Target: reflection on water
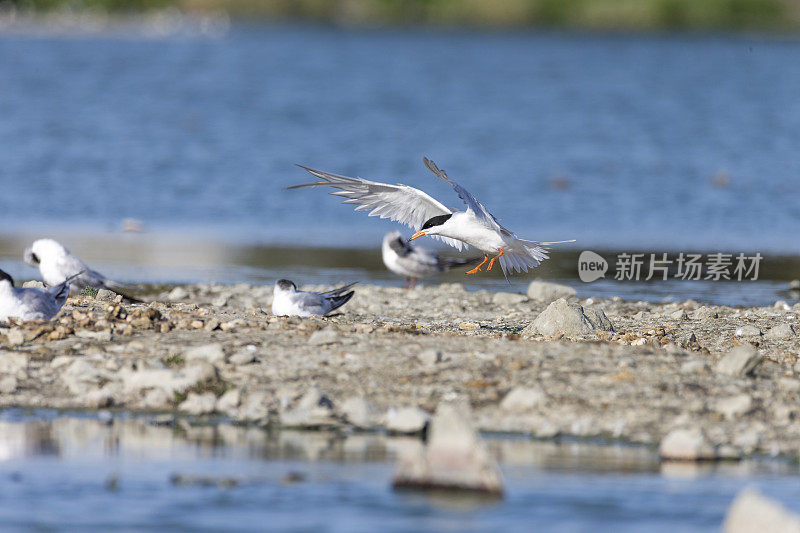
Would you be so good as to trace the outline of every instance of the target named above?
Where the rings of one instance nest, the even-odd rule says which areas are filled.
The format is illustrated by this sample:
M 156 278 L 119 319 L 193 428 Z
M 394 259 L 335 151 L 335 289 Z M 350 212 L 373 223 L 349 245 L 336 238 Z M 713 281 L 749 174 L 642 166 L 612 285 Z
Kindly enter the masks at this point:
M 156 528 L 160 530 L 200 530 L 375 531 L 503 530 L 536 528 L 593 531 L 612 526 L 622 531 L 716 530 L 733 495 L 746 484 L 758 484 L 762 490 L 793 508 L 800 497 L 797 466 L 774 459 L 700 465 L 660 465 L 653 449 L 618 444 L 607 446 L 582 442 L 542 442 L 521 438 L 487 438 L 489 448 L 500 462 L 508 489 L 504 501 L 466 499 L 440 493 L 394 492 L 390 488 L 394 459 L 403 448 L 421 446 L 419 439 L 370 434 L 283 431 L 275 432 L 226 424 L 195 426 L 181 420 L 166 425 L 155 418 L 120 415 L 101 420 L 83 415 L 59 416 L 52 412 L 10 411 L 0 414 L 0 528 L 63 530 L 76 528 L 94 530 Z

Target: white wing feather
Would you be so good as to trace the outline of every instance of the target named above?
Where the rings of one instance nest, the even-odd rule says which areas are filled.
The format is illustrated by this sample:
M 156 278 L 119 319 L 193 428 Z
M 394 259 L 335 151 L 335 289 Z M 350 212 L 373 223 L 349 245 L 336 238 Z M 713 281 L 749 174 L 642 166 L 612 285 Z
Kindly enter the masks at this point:
M 394 185 L 357 178 L 338 175 L 298 165 L 322 181 L 291 186 L 287 189 L 322 186 L 329 186 L 339 190 L 328 194 L 345 198 L 342 203 L 356 205 L 355 211 L 369 211 L 368 215 L 392 220 L 411 227 L 417 232 L 425 222 L 432 217 L 453 213 L 448 208 L 421 190 L 401 184 Z M 459 250 L 468 247 L 462 241 L 433 235 L 447 244 Z

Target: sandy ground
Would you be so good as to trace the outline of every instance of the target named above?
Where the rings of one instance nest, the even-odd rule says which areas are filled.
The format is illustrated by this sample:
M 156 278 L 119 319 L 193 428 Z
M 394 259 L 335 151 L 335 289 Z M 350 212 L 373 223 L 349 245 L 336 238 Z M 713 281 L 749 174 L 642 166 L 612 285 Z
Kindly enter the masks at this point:
M 668 304 L 568 298 L 589 316 L 603 310 L 614 330 L 544 335 L 526 329 L 550 303 L 519 294 L 466 291 L 459 283 L 406 291 L 393 287 L 357 286 L 356 296 L 335 316 L 327 318 L 285 318 L 270 315 L 272 287 L 240 285 L 195 285 L 178 287 L 154 296 L 150 304 L 124 304 L 107 295 L 71 297 L 57 319 L 0 326 L 0 406 L 75 408 L 104 408 L 226 417 L 238 423 L 291 427 L 375 429 L 412 433 L 420 430 L 441 400 L 468 399 L 477 425 L 482 431 L 519 433 L 547 439 L 561 435 L 619 440 L 665 446 L 688 458 L 734 458 L 759 453 L 797 457 L 800 453 L 800 354 L 800 305 L 751 308 L 704 306 L 692 301 Z

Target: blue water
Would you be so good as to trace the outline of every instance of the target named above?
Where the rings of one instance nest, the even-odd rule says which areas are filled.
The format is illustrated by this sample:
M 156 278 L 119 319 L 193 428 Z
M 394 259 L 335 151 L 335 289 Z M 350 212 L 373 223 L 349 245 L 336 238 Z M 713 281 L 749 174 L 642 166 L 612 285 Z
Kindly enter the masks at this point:
M 322 27 L 235 26 L 221 38 L 184 36 L 155 39 L 124 35 L 48 37 L 0 35 L 0 222 L 4 235 L 26 230 L 105 231 L 118 228 L 122 217 L 138 217 L 150 232 L 180 232 L 243 243 L 289 243 L 371 247 L 392 224 L 369 221 L 316 190 L 285 192 L 282 188 L 309 178 L 294 163 L 421 187 L 451 206 L 461 201 L 421 165 L 422 155 L 431 157 L 486 204 L 509 227 L 526 238 L 548 240 L 576 238 L 583 248 L 674 250 L 693 249 L 800 253 L 800 205 L 798 133 L 800 129 L 800 41 L 740 37 L 634 36 L 398 30 L 349 31 Z M 730 180 L 727 186 L 715 186 L 712 178 L 720 172 Z
M 614 531 L 631 532 L 718 531 L 731 500 L 745 486 L 755 487 L 796 511 L 800 500 L 797 467 L 774 459 L 704 466 L 659 466 L 653 450 L 619 445 L 603 447 L 587 443 L 551 443 L 522 440 L 489 439 L 489 447 L 499 459 L 506 483 L 506 498 L 497 502 L 450 495 L 392 491 L 391 482 L 396 448 L 410 440 L 373 435 L 338 436 L 334 434 L 291 432 L 270 433 L 223 424 L 197 427 L 156 427 L 145 418 L 121 417 L 106 425 L 93 418 L 57 417 L 43 411 L 24 415 L 7 411 L 0 416 L 0 524 L 2 531 L 144 531 L 339 531 L 343 532 L 402 531 Z M 174 484 L 173 476 L 204 479 L 204 484 Z M 233 480 L 233 487 L 222 487 L 222 480 Z M 288 483 L 288 474 L 300 480 Z

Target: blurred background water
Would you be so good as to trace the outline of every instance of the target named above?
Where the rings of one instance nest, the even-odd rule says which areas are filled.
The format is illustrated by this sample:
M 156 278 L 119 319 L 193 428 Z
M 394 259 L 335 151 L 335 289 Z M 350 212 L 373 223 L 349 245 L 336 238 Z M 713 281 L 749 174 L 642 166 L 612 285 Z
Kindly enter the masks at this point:
M 423 168 L 421 157 L 429 156 L 480 199 L 509 227 L 526 238 L 545 240 L 577 239 L 577 243 L 558 250 L 762 252 L 773 258 L 800 255 L 800 152 L 796 149 L 800 122 L 800 42 L 795 39 L 742 36 L 628 35 L 395 28 L 378 30 L 237 23 L 213 38 L 201 32 L 155 37 L 134 32 L 89 34 L 0 34 L 0 242 L 0 266 L 23 278 L 36 275 L 18 261 L 27 240 L 54 235 L 77 253 L 130 281 L 272 281 L 282 268 L 304 271 L 309 282 L 351 276 L 378 282 L 392 278 L 354 252 L 310 271 L 308 250 L 339 248 L 376 252 L 382 235 L 396 224 L 367 218 L 316 190 L 285 191 L 283 187 L 309 179 L 295 162 L 345 174 L 418 186 L 452 207 L 461 207 L 456 194 Z M 783 281 L 797 277 L 794 261 L 789 268 L 773 269 L 766 285 L 681 283 L 592 285 L 590 293 L 649 299 L 696 297 L 724 303 L 768 303 L 779 297 Z M 574 264 L 539 268 L 535 274 L 577 284 Z M 120 224 L 127 216 L 142 222 L 145 235 L 119 237 Z M 469 282 L 472 287 L 508 287 L 501 278 L 485 276 Z M 194 250 L 194 254 L 158 261 L 158 248 Z M 296 250 L 293 260 L 274 261 L 274 247 Z M 512 278 L 514 290 L 524 286 L 525 278 Z

